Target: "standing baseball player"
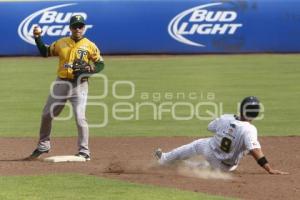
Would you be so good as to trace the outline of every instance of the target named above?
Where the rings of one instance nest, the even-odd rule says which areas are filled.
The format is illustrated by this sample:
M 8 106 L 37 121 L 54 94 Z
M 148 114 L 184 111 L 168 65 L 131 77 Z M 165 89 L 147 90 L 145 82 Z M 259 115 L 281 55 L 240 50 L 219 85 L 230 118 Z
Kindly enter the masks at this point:
M 88 89 L 88 77 L 95 73 L 100 72 L 104 67 L 104 63 L 99 50 L 95 44 L 83 36 L 85 29 L 85 21 L 82 15 L 76 15 L 71 17 L 69 26 L 71 33 L 71 37 L 64 37 L 54 42 L 49 46 L 44 44 L 41 38 L 41 30 L 37 27 L 34 28 L 33 32 L 36 44 L 42 56 L 46 57 L 51 56 L 59 56 L 59 63 L 57 73 L 57 78 L 54 83 L 46 104 L 43 111 L 39 136 L 39 141 L 37 147 L 27 159 L 28 160 L 34 160 L 44 153 L 48 153 L 51 147 L 50 144 L 50 136 L 53 118 L 59 115 L 63 109 L 67 99 L 71 102 L 78 130 L 78 153 L 75 155 L 85 158 L 86 160 L 90 160 L 90 153 L 88 144 L 89 130 L 85 114 L 87 101 Z
M 288 173 L 273 169 L 264 155 L 257 137 L 257 130 L 255 126 L 251 124 L 251 121 L 258 116 L 260 107 L 259 101 L 255 96 L 245 97 L 241 103 L 240 110 L 240 116 L 225 114 L 209 123 L 208 130 L 214 133 L 215 135 L 209 138 L 199 139 L 189 144 L 177 148 L 169 152 L 164 153 L 159 149 L 155 151 L 155 156 L 158 160 L 159 164 L 163 165 L 170 164 L 174 161 L 187 159 L 196 155 L 202 155 L 213 169 L 219 169 L 223 171 L 232 171 L 236 169 L 243 156 L 250 153 L 261 167 L 265 169 L 270 174 L 286 174 Z

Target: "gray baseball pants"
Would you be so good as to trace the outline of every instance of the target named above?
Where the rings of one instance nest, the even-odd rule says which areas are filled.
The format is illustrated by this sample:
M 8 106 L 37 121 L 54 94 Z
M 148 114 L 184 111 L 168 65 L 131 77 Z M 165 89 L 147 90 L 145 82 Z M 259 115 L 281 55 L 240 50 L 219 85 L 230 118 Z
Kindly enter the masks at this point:
M 50 138 L 52 123 L 53 118 L 59 115 L 63 109 L 67 100 L 71 102 L 77 126 L 78 132 L 78 152 L 82 152 L 89 155 L 88 141 L 89 133 L 88 125 L 85 114 L 87 101 L 88 89 L 88 81 L 80 82 L 71 82 L 67 80 L 63 80 L 58 77 L 52 84 L 49 97 L 43 111 L 41 120 L 40 135 L 38 146 L 39 151 L 48 151 L 51 147 L 50 142 Z

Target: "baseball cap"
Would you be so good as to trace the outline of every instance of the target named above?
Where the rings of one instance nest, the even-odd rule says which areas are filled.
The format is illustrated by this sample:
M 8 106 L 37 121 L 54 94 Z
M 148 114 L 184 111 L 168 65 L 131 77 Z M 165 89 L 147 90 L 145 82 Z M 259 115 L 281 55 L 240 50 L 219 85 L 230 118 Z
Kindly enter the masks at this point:
M 70 22 L 70 26 L 72 26 L 76 24 L 84 24 L 85 26 L 85 21 L 83 17 L 84 16 L 79 15 L 75 15 L 71 17 Z

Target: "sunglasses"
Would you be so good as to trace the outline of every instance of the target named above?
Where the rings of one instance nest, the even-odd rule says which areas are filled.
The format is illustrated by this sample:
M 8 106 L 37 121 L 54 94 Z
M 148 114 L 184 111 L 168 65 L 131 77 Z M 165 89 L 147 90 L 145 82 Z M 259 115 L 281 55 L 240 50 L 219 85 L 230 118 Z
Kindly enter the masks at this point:
M 82 29 L 84 26 L 84 24 L 74 24 L 76 25 L 72 25 L 71 28 L 74 29 Z

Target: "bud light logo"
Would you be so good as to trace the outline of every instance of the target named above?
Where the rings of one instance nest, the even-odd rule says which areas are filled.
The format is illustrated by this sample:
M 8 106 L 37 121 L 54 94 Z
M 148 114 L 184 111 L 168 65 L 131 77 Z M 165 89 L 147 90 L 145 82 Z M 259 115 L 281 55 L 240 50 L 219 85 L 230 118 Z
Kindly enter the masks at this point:
M 20 24 L 18 28 L 18 33 L 21 39 L 30 44 L 35 45 L 35 42 L 33 36 L 33 30 L 35 26 L 41 27 L 42 32 L 42 36 L 46 35 L 52 37 L 59 37 L 66 36 L 70 35 L 69 24 L 70 18 L 74 15 L 82 15 L 85 20 L 87 19 L 87 14 L 84 12 L 59 12 L 58 10 L 64 7 L 73 6 L 77 3 L 66 4 L 58 5 L 46 8 L 33 13 L 23 20 Z M 92 25 L 85 24 L 85 31 L 92 28 L 94 26 Z
M 189 45 L 199 47 L 205 47 L 205 45 L 201 42 L 201 38 L 205 36 L 230 35 L 234 35 L 242 26 L 242 24 L 237 22 L 238 15 L 237 12 L 230 10 L 226 10 L 216 9 L 223 3 L 211 3 L 191 8 L 180 13 L 172 19 L 168 26 L 168 31 L 171 37 L 180 42 Z

